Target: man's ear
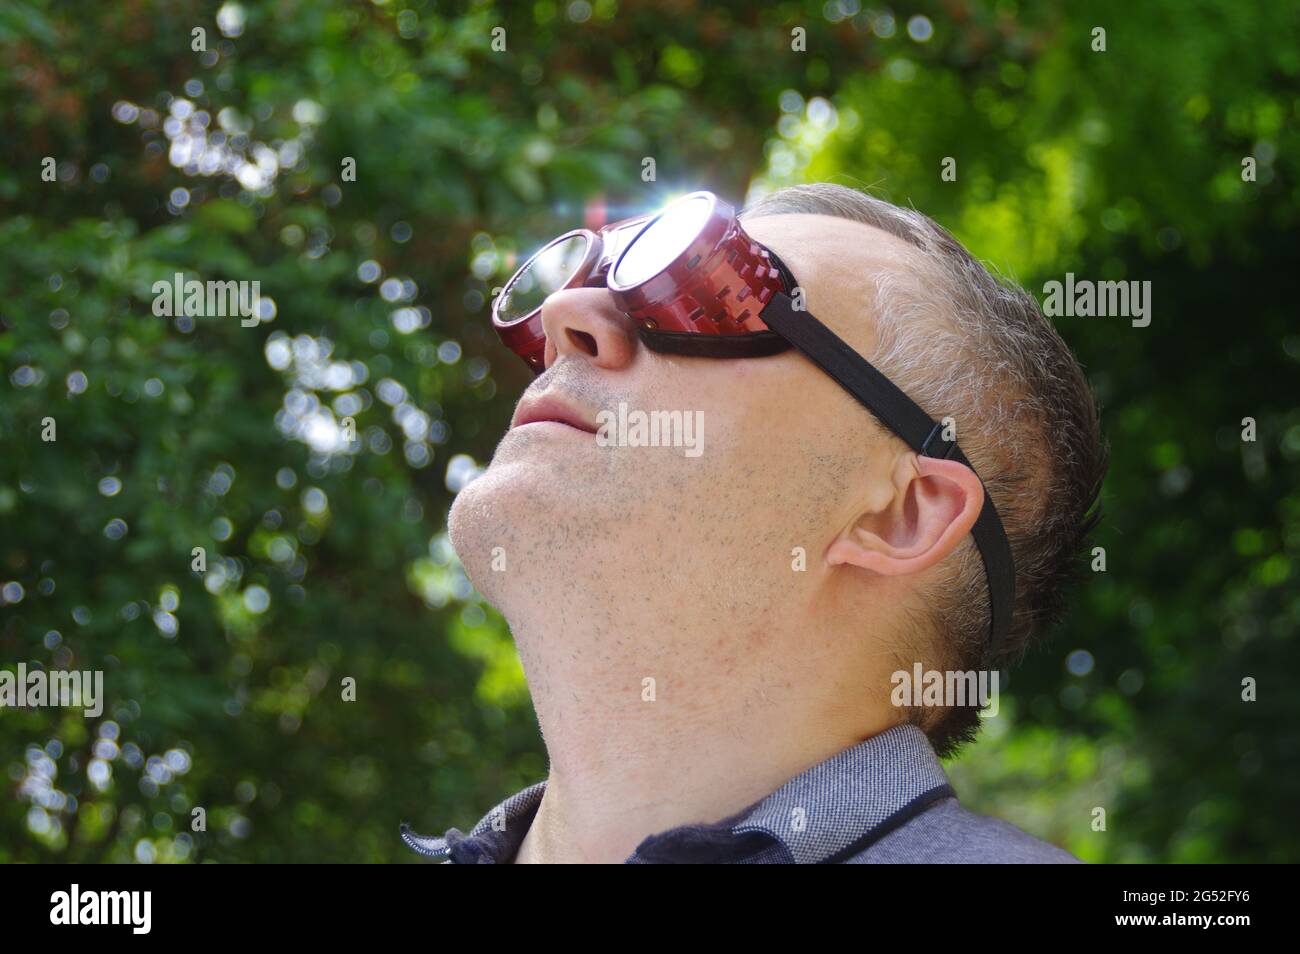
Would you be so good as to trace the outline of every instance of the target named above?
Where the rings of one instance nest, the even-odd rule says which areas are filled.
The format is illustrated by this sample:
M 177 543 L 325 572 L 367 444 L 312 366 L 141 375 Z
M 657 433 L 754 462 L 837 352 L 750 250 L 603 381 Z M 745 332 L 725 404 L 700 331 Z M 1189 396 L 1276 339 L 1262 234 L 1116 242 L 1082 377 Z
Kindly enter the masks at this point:
M 983 505 L 984 489 L 973 469 L 958 462 L 912 454 L 900 461 L 901 473 L 896 473 L 894 482 L 895 492 L 887 505 L 863 513 L 833 541 L 826 554 L 829 563 L 855 566 L 886 576 L 904 575 L 921 572 L 943 560 L 962 540 L 977 520 Z

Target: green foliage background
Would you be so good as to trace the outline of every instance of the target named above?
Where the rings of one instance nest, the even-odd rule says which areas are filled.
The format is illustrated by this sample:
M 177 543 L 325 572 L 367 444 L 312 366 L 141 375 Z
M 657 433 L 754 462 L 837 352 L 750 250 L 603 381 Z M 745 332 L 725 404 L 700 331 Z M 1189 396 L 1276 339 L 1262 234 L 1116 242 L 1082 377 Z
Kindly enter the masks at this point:
M 748 190 L 830 178 L 929 212 L 983 257 L 1033 290 L 1064 276 L 1152 281 L 1155 317 L 1146 329 L 1122 319 L 1057 319 L 1100 393 L 1114 461 L 1105 492 L 1107 569 L 1090 577 L 1059 636 L 1014 676 L 999 719 L 949 767 L 964 800 L 1095 861 L 1276 861 L 1296 859 L 1300 706 L 1295 688 L 1300 530 L 1297 274 L 1300 18 L 1296 5 L 1169 0 L 1078 4 L 949 0 L 860 9 L 857 3 L 708 4 L 599 0 L 591 3 L 265 2 L 219 5 L 181 0 L 95 4 L 0 0 L 0 613 L 0 664 L 106 670 L 107 709 L 98 720 L 59 708 L 0 711 L 0 861 L 412 861 L 396 830 L 465 827 L 503 796 L 545 775 L 544 755 L 508 630 L 470 589 L 443 537 L 452 488 L 489 455 L 527 376 L 491 335 L 485 301 L 536 242 L 578 224 L 592 201 L 629 215 L 696 187 L 743 199 Z M 189 278 L 259 280 L 276 313 L 251 329 L 234 319 L 154 317 L 152 284 L 179 271 Z M 164 122 L 201 114 L 238 162 L 262 160 L 266 183 L 184 163 Z M 328 453 L 333 423 L 352 412 L 359 440 L 351 451 Z M 206 808 L 207 832 L 189 834 L 192 807 Z M 1258 680 L 1258 702 L 1241 702 L 1243 678 Z M 191 571 L 192 548 L 206 548 L 207 573 Z M 656 158 L 657 183 L 641 181 L 644 156 Z M 344 677 L 357 680 L 357 702 L 339 699 Z M 507 51 L 490 49 L 493 27 L 506 27 Z M 957 160 L 957 181 L 940 180 L 943 157 Z M 806 29 L 807 52 L 790 50 L 794 28 Z M 356 159 L 356 181 L 340 181 L 343 158 Z M 1257 421 L 1258 440 L 1242 441 L 1242 418 Z M 205 28 L 207 54 L 191 49 L 194 28 Z M 56 159 L 57 182 L 41 179 L 44 157 Z M 40 439 L 44 418 L 56 419 L 57 441 Z M 1258 180 L 1242 181 L 1243 158 L 1254 157 Z

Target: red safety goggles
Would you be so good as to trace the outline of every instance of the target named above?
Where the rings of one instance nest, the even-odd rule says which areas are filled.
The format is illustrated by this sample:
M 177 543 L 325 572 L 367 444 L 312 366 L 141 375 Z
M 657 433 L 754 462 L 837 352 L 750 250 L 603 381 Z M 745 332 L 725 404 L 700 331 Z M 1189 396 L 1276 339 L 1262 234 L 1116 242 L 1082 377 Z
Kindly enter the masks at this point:
M 516 271 L 493 304 L 492 320 L 501 340 L 539 375 L 545 368 L 546 338 L 541 319 L 542 304 L 550 294 L 572 287 L 606 287 L 651 351 L 700 357 L 749 358 L 775 354 L 795 347 L 825 371 L 917 453 L 970 464 L 955 442 L 943 439 L 943 428 L 894 384 L 810 313 L 795 306 L 796 279 L 778 256 L 746 234 L 731 206 L 709 192 L 695 192 L 670 204 L 660 212 L 623 220 L 594 231 L 583 229 L 566 232 L 543 247 Z M 1015 593 L 1014 564 L 1004 529 L 986 487 L 983 508 L 971 531 L 985 567 L 991 602 L 990 642 L 997 647 L 1009 629 Z

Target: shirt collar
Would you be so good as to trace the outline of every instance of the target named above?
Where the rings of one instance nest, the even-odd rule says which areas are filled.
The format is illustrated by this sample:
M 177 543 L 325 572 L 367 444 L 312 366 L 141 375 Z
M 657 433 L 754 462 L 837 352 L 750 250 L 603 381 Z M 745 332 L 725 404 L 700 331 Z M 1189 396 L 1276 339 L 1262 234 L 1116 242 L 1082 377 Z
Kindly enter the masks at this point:
M 646 838 L 626 861 L 630 863 L 778 860 L 806 863 L 833 862 L 857 853 L 937 799 L 954 795 L 947 778 L 924 732 L 913 725 L 898 725 L 847 749 L 810 768 L 744 810 L 715 823 L 680 826 Z M 403 825 L 401 835 L 406 844 L 421 854 L 458 863 L 510 863 L 515 857 L 545 792 L 542 781 L 511 796 L 488 812 L 466 835 L 453 828 L 442 837 L 420 836 Z

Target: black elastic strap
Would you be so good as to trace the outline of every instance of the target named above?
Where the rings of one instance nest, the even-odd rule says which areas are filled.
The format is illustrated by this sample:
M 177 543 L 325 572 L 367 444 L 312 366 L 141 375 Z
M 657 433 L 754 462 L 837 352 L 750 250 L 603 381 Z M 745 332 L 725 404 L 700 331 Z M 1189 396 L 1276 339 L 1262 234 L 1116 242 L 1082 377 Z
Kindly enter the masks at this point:
M 816 363 L 879 419 L 885 426 L 921 455 L 955 460 L 975 470 L 955 442 L 942 438 L 942 427 L 885 376 L 807 311 L 793 309 L 791 297 L 777 292 L 760 315 L 766 324 Z M 983 563 L 991 594 L 990 649 L 999 645 L 1009 629 L 1015 594 L 1014 559 L 1001 521 L 986 487 L 982 509 L 971 531 Z M 773 256 L 794 289 L 793 275 Z
M 788 350 L 793 346 L 782 337 L 771 331 L 724 335 L 689 332 L 672 332 L 639 328 L 639 336 L 651 351 L 696 357 L 735 358 L 770 356 Z

